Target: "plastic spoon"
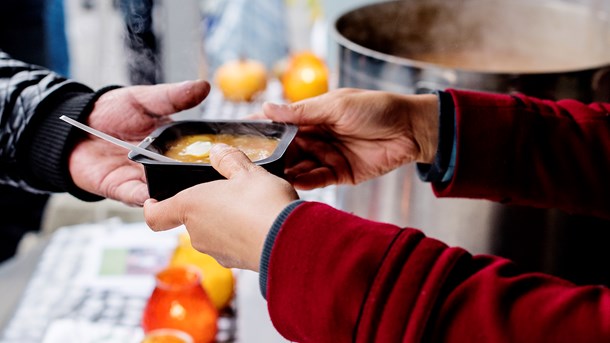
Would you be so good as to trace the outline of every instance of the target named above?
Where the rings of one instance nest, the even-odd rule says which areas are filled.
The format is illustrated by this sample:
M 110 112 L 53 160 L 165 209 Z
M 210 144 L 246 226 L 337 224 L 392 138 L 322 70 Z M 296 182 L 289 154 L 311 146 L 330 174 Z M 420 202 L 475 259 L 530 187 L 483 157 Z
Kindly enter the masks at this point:
M 70 124 L 87 132 L 107 141 L 122 147 L 126 149 L 134 151 L 140 154 L 155 160 L 163 162 L 170 162 L 175 163 L 177 161 L 157 153 L 126 142 L 104 133 L 72 119 L 64 115 L 61 115 L 60 119 Z

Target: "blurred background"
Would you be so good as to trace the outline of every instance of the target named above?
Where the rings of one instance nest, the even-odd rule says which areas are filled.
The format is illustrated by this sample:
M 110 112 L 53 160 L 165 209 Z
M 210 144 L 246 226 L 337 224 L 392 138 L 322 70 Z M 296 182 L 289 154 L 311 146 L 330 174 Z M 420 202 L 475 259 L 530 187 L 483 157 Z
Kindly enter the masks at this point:
M 299 53 L 315 55 L 327 67 L 315 92 L 326 91 L 334 78 L 329 60 L 328 18 L 336 13 L 366 1 L 277 0 L 4 0 L 0 6 L 0 49 L 23 61 L 44 66 L 96 89 L 109 85 L 143 85 L 203 78 L 213 83 L 212 92 L 201 106 L 175 115 L 176 119 L 210 118 L 233 119 L 257 111 L 264 100 L 285 101 L 280 77 L 289 56 Z M 64 258 L 57 259 L 41 258 L 45 249 L 56 233 L 62 236 L 61 229 L 75 227 L 119 219 L 123 223 L 140 223 L 144 220 L 141 208 L 133 208 L 112 200 L 90 203 L 81 201 L 67 194 L 34 195 L 9 187 L 0 187 L 0 206 L 3 219 L 0 225 L 0 293 L 4 294 L 0 308 L 0 341 L 38 341 L 47 328 L 42 312 L 33 316 L 25 313 L 30 309 L 31 292 L 23 291 L 31 277 L 30 287 L 37 287 L 37 279 L 46 287 L 48 279 L 54 279 L 52 290 L 68 284 L 68 278 L 56 279 L 54 275 L 63 273 L 77 262 Z M 273 329 L 267 314 L 265 300 L 260 296 L 257 273 L 242 272 L 237 283 L 238 331 L 243 341 L 285 342 Z M 223 65 L 236 60 L 246 60 L 263 66 L 266 80 L 264 88 L 252 90 L 252 98 L 237 99 L 219 87 L 216 79 L 218 71 Z M 335 190 L 330 188 L 318 192 L 304 193 L 302 197 L 334 204 Z M 50 295 L 37 300 L 36 308 L 52 308 L 58 298 Z M 92 294 L 84 303 L 94 303 L 97 298 Z M 17 313 L 12 313 L 21 302 L 22 291 L 25 295 Z M 50 268 L 48 272 L 42 271 L 39 262 Z
M 353 9 L 382 2 L 374 0 L 4 0 L 0 14 L 2 29 L 0 47 L 20 59 L 46 66 L 94 88 L 112 84 L 124 85 L 151 84 L 200 78 L 209 79 L 213 86 L 211 94 L 200 107 L 174 115 L 176 119 L 199 118 L 236 118 L 257 111 L 264 100 L 293 101 L 337 87 L 344 86 L 412 93 L 427 89 L 451 87 L 500 92 L 518 91 L 549 98 L 571 97 L 585 101 L 607 100 L 610 88 L 609 48 L 610 44 L 609 3 L 603 0 L 461 1 L 443 8 L 443 1 L 402 1 L 398 7 L 376 7 L 345 15 Z M 609 275 L 599 273 L 593 261 L 607 261 L 607 251 L 601 247 L 609 223 L 588 218 L 567 217 L 562 213 L 510 208 L 479 200 L 435 199 L 428 185 L 418 181 L 411 165 L 358 187 L 338 187 L 312 196 L 371 219 L 417 227 L 449 244 L 462 246 L 474 253 L 494 253 L 516 260 L 533 269 L 552 273 L 580 282 L 609 283 Z M 0 201 L 5 212 L 2 242 L 7 245 L 2 260 L 12 256 L 19 241 L 18 252 L 25 252 L 43 236 L 62 226 L 118 217 L 126 221 L 143 221 L 142 211 L 109 200 L 93 203 L 82 202 L 68 195 L 34 196 L 4 187 Z M 481 45 L 501 46 L 501 56 L 523 50 L 547 64 L 549 56 L 577 56 L 577 67 L 521 74 L 499 69 L 497 73 L 412 63 L 398 52 L 409 44 L 423 50 L 436 41 L 451 43 L 438 52 L 451 57 L 451 49 L 469 47 L 478 39 Z M 289 78 L 290 57 L 300 53 L 312 67 L 312 54 L 323 64 L 309 72 L 320 82 L 308 88 Z M 264 87 L 250 89 L 245 95 L 220 86 L 242 82 L 235 76 L 265 79 Z M 473 34 L 473 24 L 499 34 L 495 39 Z M 426 11 L 436 10 L 428 23 L 417 7 L 423 4 Z M 401 20 L 380 20 L 385 14 L 393 18 L 405 15 Z M 31 212 L 29 216 L 15 215 L 23 208 Z M 251 61 L 226 67 L 233 61 Z M 565 242 L 579 245 L 574 248 L 565 246 Z M 585 275 L 582 265 L 590 266 Z
M 374 1 L 270 0 L 255 1 L 235 0 L 51 0 L 29 0 L 25 1 L 7 0 L 4 5 L 12 11 L 28 12 L 33 19 L 21 23 L 21 32 L 11 23 L 12 30 L 4 35 L 21 41 L 24 49 L 14 48 L 15 44 L 6 43 L 2 48 L 16 57 L 29 62 L 47 66 L 95 89 L 110 84 L 124 85 L 161 83 L 201 78 L 213 81 L 216 69 L 225 62 L 246 57 L 263 63 L 269 72 L 292 52 L 312 51 L 331 65 L 327 58 L 329 48 L 327 23 L 331 17 L 347 8 Z M 65 194 L 48 197 L 33 196 L 11 189 L 5 189 L 4 204 L 15 208 L 34 207 L 30 222 L 24 223 L 23 215 L 15 218 L 14 225 L 25 227 L 13 229 L 13 240 L 18 239 L 22 232 L 30 232 L 20 244 L 20 251 L 25 251 L 36 242 L 40 226 L 44 235 L 62 226 L 95 221 L 117 216 L 127 221 L 142 221 L 142 211 L 110 200 L 93 203 L 85 203 Z M 226 103 L 220 99 L 225 111 L 234 110 L 244 114 L 259 107 L 260 102 L 240 103 Z M 282 101 L 281 88 L 271 80 L 264 97 Z M 179 119 L 201 117 L 203 109 L 199 108 L 175 115 Z M 32 25 L 39 27 L 31 34 L 40 38 L 34 41 L 21 39 L 26 31 L 33 31 Z M 54 56 L 56 62 L 47 62 L 47 57 L 41 57 L 41 46 L 47 47 L 45 55 Z M 218 89 L 215 85 L 209 101 L 222 96 L 215 96 Z M 18 204 L 14 199 L 24 199 Z M 33 14 L 36 7 L 41 9 Z
M 263 101 L 291 102 L 338 87 L 356 87 L 410 93 L 449 87 L 499 92 L 521 92 L 542 97 L 610 101 L 610 3 L 606 0 L 431 0 L 407 0 L 387 6 L 364 7 L 383 2 L 378 0 L 2 0 L 0 7 L 0 48 L 21 60 L 42 65 L 94 88 L 110 85 L 152 84 L 203 78 L 212 82 L 212 92 L 199 107 L 174 115 L 176 119 L 209 118 L 235 119 L 258 110 Z M 427 235 L 476 253 L 492 253 L 512 259 L 527 269 L 550 273 L 580 283 L 610 285 L 610 276 L 605 265 L 610 253 L 605 245 L 610 237 L 610 223 L 593 218 L 568 215 L 559 211 L 513 207 L 481 200 L 436 198 L 427 184 L 419 181 L 413 166 L 407 166 L 359 186 L 345 186 L 300 193 L 307 200 L 319 200 L 368 218 L 422 229 Z M 27 255 L 59 228 L 82 223 L 94 223 L 117 217 L 124 222 L 143 222 L 142 210 L 108 200 L 88 204 L 65 194 L 46 196 L 33 195 L 1 186 L 0 261 Z M 439 53 L 450 58 L 454 52 L 483 52 L 486 45 L 499 49 L 501 60 L 512 62 L 515 52 L 521 52 L 538 66 L 549 66 L 550 57 L 570 57 L 571 67 L 521 73 L 506 69 L 484 70 L 417 62 L 408 49 Z M 271 327 L 257 284 L 256 274 L 241 274 L 238 293 L 250 303 L 240 307 L 241 318 L 249 318 L 240 328 L 242 335 L 256 334 L 259 342 L 283 341 Z M 306 62 L 307 74 L 315 83 L 295 78 L 295 55 Z M 239 83 L 260 80 L 254 88 Z M 474 55 L 477 67 L 485 54 Z M 239 85 L 232 89 L 222 84 Z
M 582 0 L 490 1 L 463 0 L 444 7 L 444 1 L 403 1 L 397 6 L 364 7 L 383 2 L 373 0 L 4 0 L 5 11 L 0 12 L 2 30 L 0 46 L 18 58 L 46 66 L 95 88 L 111 84 L 151 84 L 200 78 L 209 79 L 213 86 L 211 93 L 201 106 L 175 115 L 176 119 L 201 118 L 236 118 L 257 111 L 264 100 L 293 101 L 337 87 L 357 87 L 410 93 L 449 87 L 500 92 L 519 92 L 553 99 L 569 97 L 584 101 L 607 100 L 610 89 L 610 45 L 609 2 L 602 0 Z M 474 253 L 493 253 L 513 259 L 532 269 L 551 273 L 579 282 L 609 283 L 610 274 L 601 274 L 595 261 L 606 261 L 609 253 L 599 245 L 606 241 L 609 223 L 590 218 L 567 216 L 563 213 L 511 207 L 479 200 L 436 199 L 428 185 L 417 180 L 413 166 L 406 166 L 383 177 L 354 187 L 329 188 L 320 193 L 302 195 L 326 201 L 348 211 L 373 219 L 419 228 L 451 245 L 462 246 Z M 11 189 L 2 189 L 0 201 L 6 211 L 2 241 L 12 247 L 28 231 L 18 248 L 21 253 L 58 227 L 118 217 L 125 221 L 143 221 L 141 209 L 128 207 L 110 200 L 87 204 L 68 195 L 33 196 Z M 483 52 L 484 45 L 501 49 L 498 56 L 509 62 L 517 50 L 534 57 L 538 65 L 549 65 L 550 57 L 565 56 L 578 63 L 539 72 L 516 73 L 512 70 L 478 71 L 432 64 L 414 64 L 402 54 L 404 49 L 430 49 L 432 43 L 447 44 L 436 52 L 450 57 L 453 49 Z M 289 78 L 291 57 L 300 54 L 312 66 L 312 54 L 322 62 L 322 68 L 314 68 L 310 74 L 318 77 L 318 84 L 305 86 Z M 263 78 L 266 83 L 244 95 L 222 86 L 222 82 L 239 85 L 243 78 Z M 13 215 L 20 209 L 31 211 L 29 216 Z M 8 259 L 14 252 L 10 247 L 2 250 Z M 476 25 L 492 38 L 476 33 Z M 486 56 L 473 54 L 478 61 Z M 235 61 L 250 61 L 226 66 Z

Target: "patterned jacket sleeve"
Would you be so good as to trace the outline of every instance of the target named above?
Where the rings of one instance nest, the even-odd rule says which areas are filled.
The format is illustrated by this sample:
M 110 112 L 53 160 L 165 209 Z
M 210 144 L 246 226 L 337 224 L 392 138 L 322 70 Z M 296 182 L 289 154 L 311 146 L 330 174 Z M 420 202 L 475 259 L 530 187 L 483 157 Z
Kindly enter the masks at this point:
M 89 114 L 96 94 L 89 88 L 79 83 L 67 79 L 46 69 L 15 60 L 0 50 L 0 182 L 22 188 L 32 192 L 55 192 L 68 191 L 79 193 L 69 176 L 66 147 L 72 143 L 76 137 L 74 130 L 57 118 L 62 114 L 77 119 L 82 119 Z M 82 194 L 81 198 L 89 198 L 89 194 Z

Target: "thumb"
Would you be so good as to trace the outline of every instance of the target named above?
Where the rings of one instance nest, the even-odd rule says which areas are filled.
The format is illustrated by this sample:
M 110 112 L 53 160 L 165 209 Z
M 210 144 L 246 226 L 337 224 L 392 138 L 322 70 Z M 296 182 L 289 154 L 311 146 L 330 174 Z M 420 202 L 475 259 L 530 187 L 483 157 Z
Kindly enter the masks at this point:
M 328 108 L 328 103 L 324 104 L 324 101 L 319 97 L 312 98 L 289 104 L 278 104 L 269 102 L 265 102 L 262 107 L 264 116 L 276 122 L 286 122 L 301 125 L 331 124 L 329 123 L 334 120 Z
M 158 115 L 167 115 L 191 108 L 202 102 L 208 96 L 210 89 L 210 84 L 204 80 L 195 80 L 176 83 L 172 83 L 149 86 L 141 86 L 133 87 L 132 94 L 135 99 L 144 109 L 148 113 Z
M 210 150 L 210 160 L 213 167 L 223 176 L 229 180 L 239 174 L 250 172 L 256 170 L 261 167 L 254 164 L 243 152 L 236 148 L 223 144 L 215 144 Z
M 158 202 L 156 199 L 147 199 L 144 203 L 143 207 L 146 224 L 154 231 L 162 231 L 171 229 L 182 225 L 184 221 L 181 198 L 180 193 L 170 200 Z

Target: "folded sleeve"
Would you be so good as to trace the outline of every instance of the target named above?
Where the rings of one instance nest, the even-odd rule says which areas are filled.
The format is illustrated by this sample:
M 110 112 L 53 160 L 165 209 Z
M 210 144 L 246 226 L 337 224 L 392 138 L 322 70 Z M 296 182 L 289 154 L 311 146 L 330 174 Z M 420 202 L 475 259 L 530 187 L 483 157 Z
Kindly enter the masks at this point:
M 428 182 L 445 182 L 451 179 L 453 175 L 453 171 L 455 163 L 455 148 L 456 144 L 455 133 L 455 113 L 451 94 L 441 91 L 436 92 L 439 99 L 439 138 L 438 147 L 432 164 L 417 163 L 417 169 L 420 180 Z

